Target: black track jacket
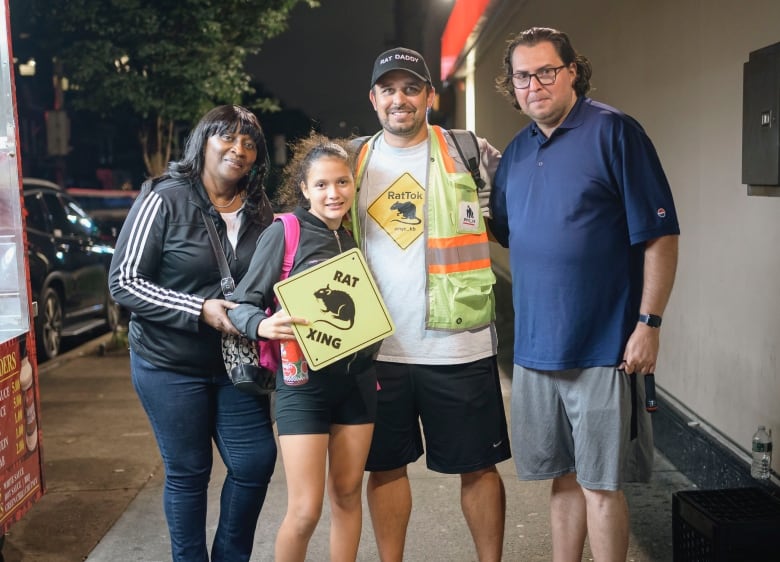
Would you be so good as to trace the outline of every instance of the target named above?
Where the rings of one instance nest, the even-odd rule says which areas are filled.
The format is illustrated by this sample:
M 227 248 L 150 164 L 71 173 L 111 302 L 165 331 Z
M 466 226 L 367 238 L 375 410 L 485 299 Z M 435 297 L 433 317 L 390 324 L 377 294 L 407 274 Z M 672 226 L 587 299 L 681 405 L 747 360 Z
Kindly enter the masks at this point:
M 227 239 L 225 222 L 211 204 L 200 181 L 191 182 L 187 179 L 169 178 L 159 182 L 149 191 L 141 194 L 134 204 L 119 235 L 109 274 L 110 291 L 116 301 L 131 311 L 129 341 L 131 350 L 156 366 L 190 375 L 211 376 L 225 373 L 222 357 L 220 333 L 199 320 L 203 302 L 208 299 L 222 298 L 219 268 L 200 209 L 214 221 L 233 277 L 237 283 L 247 271 L 258 238 L 264 227 L 242 218 L 236 252 Z M 266 205 L 262 223 L 267 226 L 272 220 L 270 205 Z

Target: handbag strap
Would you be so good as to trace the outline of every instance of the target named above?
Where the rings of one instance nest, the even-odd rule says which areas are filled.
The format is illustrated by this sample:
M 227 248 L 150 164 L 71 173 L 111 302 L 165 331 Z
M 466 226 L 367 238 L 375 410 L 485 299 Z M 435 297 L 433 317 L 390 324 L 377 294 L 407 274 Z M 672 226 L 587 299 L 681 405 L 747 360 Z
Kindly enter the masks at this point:
M 214 224 L 212 220 L 206 215 L 201 207 L 200 212 L 207 229 L 211 245 L 217 260 L 222 280 L 223 295 L 227 297 L 230 294 L 225 293 L 226 280 L 230 279 L 228 286 L 235 287 L 229 267 Z
M 289 275 L 292 269 L 294 258 L 298 247 L 300 236 L 300 224 L 297 218 L 291 213 L 285 213 L 277 216 L 276 220 L 283 222 L 285 237 L 285 249 L 280 280 L 286 279 Z M 200 208 L 200 212 L 207 229 L 211 245 L 218 262 L 220 271 L 223 281 L 228 278 L 232 279 L 231 273 L 213 221 Z

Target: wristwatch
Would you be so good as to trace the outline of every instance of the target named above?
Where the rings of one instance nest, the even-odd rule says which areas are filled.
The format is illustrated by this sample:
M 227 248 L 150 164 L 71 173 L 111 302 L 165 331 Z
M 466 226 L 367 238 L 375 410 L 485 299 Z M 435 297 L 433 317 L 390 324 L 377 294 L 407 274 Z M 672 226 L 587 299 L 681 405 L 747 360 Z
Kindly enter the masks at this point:
M 640 314 L 638 321 L 647 325 L 653 328 L 660 328 L 662 321 L 662 317 L 657 315 L 651 314 Z

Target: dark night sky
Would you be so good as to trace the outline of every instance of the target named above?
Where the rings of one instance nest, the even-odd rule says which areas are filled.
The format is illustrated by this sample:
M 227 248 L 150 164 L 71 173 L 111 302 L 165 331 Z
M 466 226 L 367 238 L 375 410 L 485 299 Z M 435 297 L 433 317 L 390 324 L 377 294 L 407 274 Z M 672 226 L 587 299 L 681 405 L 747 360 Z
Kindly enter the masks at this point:
M 254 78 L 263 84 L 270 94 L 279 99 L 286 108 L 300 110 L 321 123 L 323 132 L 330 135 L 341 136 L 358 131 L 368 133 L 378 128 L 378 123 L 368 98 L 371 69 L 376 56 L 388 47 L 388 41 L 392 40 L 394 25 L 392 0 L 322 0 L 319 8 L 312 8 L 300 3 L 293 11 L 288 30 L 267 42 L 260 53 L 249 60 L 247 67 Z
M 288 109 L 298 109 L 319 122 L 324 133 L 334 136 L 346 136 L 352 133 L 369 134 L 378 130 L 379 124 L 368 98 L 369 85 L 373 62 L 378 54 L 385 50 L 396 46 L 395 33 L 394 0 L 321 0 L 319 8 L 310 8 L 303 3 L 296 6 L 289 21 L 289 30 L 265 43 L 262 52 L 249 59 L 247 67 L 252 75 Z M 442 0 L 416 0 L 443 2 L 428 11 L 433 14 L 448 13 L 450 3 Z M 432 73 L 437 73 L 438 65 L 427 56 Z M 417 45 L 406 45 L 419 50 L 424 50 Z

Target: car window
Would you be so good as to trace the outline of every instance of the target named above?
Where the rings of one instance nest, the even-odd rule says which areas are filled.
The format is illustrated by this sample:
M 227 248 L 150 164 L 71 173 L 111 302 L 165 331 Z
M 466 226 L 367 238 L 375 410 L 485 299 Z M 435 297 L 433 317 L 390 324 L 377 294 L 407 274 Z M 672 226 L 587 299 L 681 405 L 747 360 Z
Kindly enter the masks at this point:
M 74 197 L 83 208 L 88 211 L 107 210 L 130 210 L 136 198 L 132 196 L 87 196 L 74 194 Z
M 45 232 L 48 231 L 47 224 L 45 207 L 43 206 L 40 198 L 40 194 L 36 193 L 37 194 L 28 195 L 24 197 L 25 208 L 27 212 L 26 223 L 27 227 Z
M 89 215 L 72 200 L 61 195 L 46 193 L 43 195 L 46 206 L 51 216 L 53 229 L 61 229 L 63 234 L 78 236 L 86 235 L 91 236 L 96 233 L 97 228 Z

